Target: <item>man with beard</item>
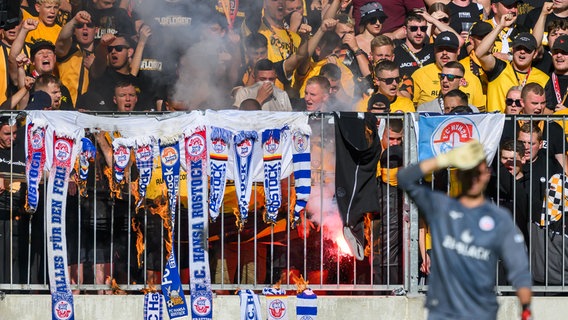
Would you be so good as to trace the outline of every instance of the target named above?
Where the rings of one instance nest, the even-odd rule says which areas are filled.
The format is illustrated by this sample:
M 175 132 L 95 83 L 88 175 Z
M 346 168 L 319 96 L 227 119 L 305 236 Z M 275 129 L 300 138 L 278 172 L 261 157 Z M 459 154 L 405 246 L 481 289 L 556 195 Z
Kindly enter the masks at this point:
M 483 69 L 488 76 L 487 101 L 493 102 L 498 101 L 504 101 L 508 90 L 513 86 L 523 86 L 530 82 L 535 82 L 544 87 L 550 78 L 540 70 L 532 67 L 532 63 L 537 54 L 537 50 L 540 46 L 533 35 L 529 33 L 519 33 L 512 44 L 513 52 L 513 57 L 510 63 L 496 58 L 490 51 L 496 38 L 506 28 L 510 28 L 516 20 L 516 16 L 512 14 L 508 14 L 501 17 L 501 19 L 492 31 L 486 36 L 475 50 L 475 53 Z M 487 110 L 489 112 L 498 111 L 503 113 L 505 108 L 499 103 L 489 103 Z
M 502 25 L 501 21 L 506 16 L 514 18 L 511 24 L 501 27 L 500 31 L 492 38 L 495 45 L 493 48 L 493 53 L 495 53 L 498 58 L 505 60 L 509 59 L 509 55 L 511 52 L 511 46 L 512 40 L 516 37 L 519 32 L 516 26 L 513 22 L 515 22 L 518 12 L 517 6 L 519 1 L 517 0 L 491 0 L 491 10 L 493 14 L 493 18 L 484 21 L 491 24 L 494 29 L 497 29 L 498 25 Z
M 406 37 L 402 43 L 397 44 L 394 53 L 396 58 L 399 63 L 399 67 L 401 75 L 404 79 L 408 79 L 417 69 L 430 63 L 434 62 L 434 52 L 433 45 L 425 42 L 425 39 L 428 38 L 427 31 L 427 21 L 421 16 L 414 13 L 409 13 L 405 21 Z
M 457 57 L 459 49 L 459 42 L 458 37 L 453 32 L 445 31 L 439 34 L 434 42 L 435 54 L 435 63 L 426 66 L 415 71 L 412 76 L 413 84 L 413 102 L 418 105 L 434 100 L 440 96 L 440 79 L 443 66 L 452 61 L 457 61 Z M 482 94 L 482 88 L 480 80 L 469 70 L 464 70 L 462 84 L 465 85 L 461 88 L 469 97 L 468 103 L 480 109 L 485 109 L 485 98 Z M 448 80 L 456 81 L 459 79 L 449 75 Z
M 547 105 L 547 109 L 559 111 L 560 114 L 566 114 L 568 105 L 567 97 L 568 95 L 568 35 L 562 35 L 555 40 L 551 50 L 554 69 L 550 79 L 547 83 L 545 87 Z

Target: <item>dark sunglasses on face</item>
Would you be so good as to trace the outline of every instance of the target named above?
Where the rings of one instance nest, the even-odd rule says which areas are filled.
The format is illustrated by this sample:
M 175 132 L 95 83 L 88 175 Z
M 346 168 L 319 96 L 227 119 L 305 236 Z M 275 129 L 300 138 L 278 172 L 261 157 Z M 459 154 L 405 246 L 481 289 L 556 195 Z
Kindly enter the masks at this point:
M 437 20 L 443 23 L 447 23 L 445 24 L 449 23 L 450 20 L 449 17 L 442 17 L 444 18 L 440 18 Z
M 426 32 L 428 27 L 426 26 L 410 26 L 408 27 L 411 32 L 416 32 L 419 28 L 421 32 Z
M 127 49 L 129 47 L 125 45 L 118 45 L 116 46 L 108 46 L 107 49 L 108 53 L 110 53 L 114 50 L 113 49 L 117 51 L 115 52 L 122 52 L 123 49 Z
M 511 106 L 516 105 L 514 106 L 520 107 L 521 105 L 521 100 L 519 99 L 506 98 L 506 100 L 505 101 L 507 106 Z
M 373 24 L 373 25 L 377 23 L 378 21 L 381 25 L 382 23 L 383 25 L 384 19 L 376 17 L 372 17 L 374 18 L 370 18 L 368 21 L 369 24 Z
M 388 85 L 392 84 L 394 80 L 396 83 L 400 83 L 401 79 L 401 77 L 384 78 L 380 78 L 379 76 L 378 80 L 382 82 L 384 82 Z
M 462 76 L 461 76 L 450 74 L 439 73 L 438 75 L 440 80 L 444 80 L 442 79 L 447 78 L 449 82 L 450 81 L 454 81 L 456 79 L 460 79 L 464 77 Z
M 95 27 L 93 23 L 87 23 L 85 24 L 75 25 L 75 29 L 82 29 L 85 25 L 88 28 L 93 28 Z

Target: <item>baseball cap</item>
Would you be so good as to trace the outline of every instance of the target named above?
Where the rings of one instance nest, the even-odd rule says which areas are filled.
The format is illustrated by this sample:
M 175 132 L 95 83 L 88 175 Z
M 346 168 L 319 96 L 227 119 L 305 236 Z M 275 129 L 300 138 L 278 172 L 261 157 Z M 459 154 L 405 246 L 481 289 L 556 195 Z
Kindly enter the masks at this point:
M 560 35 L 555 41 L 551 49 L 551 51 L 555 51 L 555 50 L 567 52 L 568 54 L 568 35 Z
M 33 93 L 25 109 L 26 110 L 43 110 L 51 106 L 52 102 L 50 95 L 44 91 L 40 90 L 38 90 Z
M 448 47 L 457 49 L 459 46 L 459 41 L 457 37 L 454 33 L 448 31 L 444 31 L 439 34 L 436 38 L 434 42 L 434 47 Z
M 361 14 L 361 24 L 364 24 L 365 21 L 369 20 L 374 17 L 378 18 L 381 22 L 385 20 L 388 16 L 384 13 L 382 5 L 378 2 L 371 2 L 361 6 L 360 10 Z
M 537 46 L 536 40 L 532 34 L 527 32 L 521 32 L 523 33 L 519 33 L 512 43 L 512 48 L 520 47 L 520 46 L 524 47 L 529 50 L 534 50 L 538 47 Z
M 470 31 L 470 36 L 484 37 L 492 31 L 493 27 L 489 23 L 482 21 L 480 21 L 475 23 L 472 27 Z
M 55 52 L 55 48 L 54 44 L 50 41 L 42 39 L 40 39 L 30 45 L 30 58 L 33 59 L 36 53 L 41 50 L 43 49 L 47 49 L 51 50 Z
M 386 113 L 390 112 L 390 102 L 386 96 L 382 94 L 378 93 L 374 94 L 369 98 L 368 103 L 367 111 L 369 111 L 369 112 L 374 109 L 376 110 L 380 110 Z M 382 110 L 375 107 L 374 106 L 373 108 L 374 104 L 379 103 L 379 102 L 384 104 L 386 109 Z
M 495 3 L 501 3 L 505 6 L 509 6 L 514 4 L 520 1 L 518 0 L 493 0 L 490 2 Z

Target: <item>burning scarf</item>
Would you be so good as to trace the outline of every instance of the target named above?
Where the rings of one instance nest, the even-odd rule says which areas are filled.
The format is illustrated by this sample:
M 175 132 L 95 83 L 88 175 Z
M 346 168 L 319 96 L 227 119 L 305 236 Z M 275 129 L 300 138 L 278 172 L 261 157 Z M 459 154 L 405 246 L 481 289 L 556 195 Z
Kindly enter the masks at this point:
M 235 160 L 235 167 L 234 165 L 236 193 L 239 205 L 240 216 L 237 219 L 237 224 L 240 231 L 248 219 L 248 210 L 252 189 L 252 176 L 250 172 L 254 146 L 255 141 L 259 138 L 255 131 L 241 131 L 234 136 Z
M 247 289 L 245 290 L 241 290 L 238 292 L 240 299 L 241 314 L 240 319 L 253 320 L 261 320 L 261 316 L 260 301 L 258 295 L 255 294 L 253 290 Z
M 134 148 L 136 165 L 138 169 L 139 173 L 138 186 L 138 194 L 139 198 L 136 204 L 136 210 L 141 207 L 146 195 L 146 190 L 149 183 L 150 183 L 152 174 L 154 157 L 153 156 L 153 147 L 152 138 L 140 138 L 135 140 Z
M 144 295 L 144 320 L 163 320 L 163 315 L 162 294 L 155 292 L 149 292 Z
M 231 134 L 228 130 L 216 127 L 211 127 L 210 139 L 212 147 L 209 152 L 210 178 L 209 206 L 210 216 L 212 221 L 215 222 L 219 215 L 224 195 L 226 184 L 227 163 Z
M 27 123 L 27 150 L 26 173 L 27 184 L 28 186 L 25 207 L 26 212 L 32 213 L 36 211 L 37 209 L 39 198 L 39 187 L 46 160 L 45 138 L 47 125 L 43 120 L 35 119 L 35 123 Z
M 285 290 L 272 288 L 264 288 L 263 293 L 266 297 L 266 303 L 268 320 L 289 320 L 288 311 L 288 306 L 286 292 Z
M 305 208 L 311 192 L 311 167 L 310 144 L 309 135 L 305 134 L 298 130 L 292 134 L 293 144 L 293 162 L 295 185 L 296 201 L 294 209 L 294 216 L 292 219 L 292 225 L 295 226 L 299 221 L 301 211 L 305 210 Z
M 53 163 L 49 175 L 46 212 L 47 230 L 47 259 L 50 284 L 50 288 L 52 299 L 52 319 L 60 320 L 65 319 L 70 320 L 74 319 L 73 297 L 70 288 L 69 276 L 67 266 L 67 255 L 65 219 L 65 213 L 69 177 L 71 170 L 73 154 L 73 147 L 75 140 L 69 135 L 60 132 L 54 133 L 53 152 Z
M 168 312 L 170 319 L 174 319 L 188 315 L 188 311 L 177 265 L 175 255 L 174 241 L 175 237 L 175 215 L 179 191 L 180 167 L 180 156 L 179 145 L 177 137 L 166 139 L 160 139 L 159 144 L 162 167 L 162 175 L 167 187 L 168 195 L 168 201 L 171 218 L 171 245 L 171 250 L 164 271 L 162 279 L 162 291 L 164 295 Z
M 199 127 L 185 133 L 185 154 L 187 173 L 187 185 L 190 208 L 189 207 L 190 220 L 189 233 L 193 239 L 189 243 L 190 268 L 191 272 L 190 277 L 191 304 L 192 316 L 193 319 L 212 319 L 212 314 L 213 298 L 211 288 L 211 279 L 209 266 L 207 237 L 208 237 L 207 196 L 207 144 L 205 127 Z
M 317 296 L 312 290 L 308 288 L 301 293 L 297 295 L 296 310 L 297 320 L 317 320 Z
M 270 129 L 262 132 L 262 136 L 264 180 L 264 186 L 267 215 L 266 214 L 265 222 L 274 224 L 276 223 L 278 211 L 282 203 L 281 186 L 280 182 L 281 178 L 282 164 L 282 147 L 280 138 L 282 129 Z

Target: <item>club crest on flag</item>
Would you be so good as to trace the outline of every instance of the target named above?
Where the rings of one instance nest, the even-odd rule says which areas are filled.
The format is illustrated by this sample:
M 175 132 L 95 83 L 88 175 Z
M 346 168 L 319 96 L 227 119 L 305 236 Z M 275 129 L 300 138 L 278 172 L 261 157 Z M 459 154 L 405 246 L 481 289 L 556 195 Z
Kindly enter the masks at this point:
M 307 147 L 307 143 L 305 135 L 300 132 L 301 131 L 295 131 L 293 135 L 293 141 L 296 152 L 303 152 L 305 151 Z
M 169 289 L 168 287 L 167 292 L 169 299 L 168 303 L 170 306 L 171 307 L 178 305 L 183 305 L 184 303 L 183 299 L 180 295 L 179 292 L 181 291 L 178 289 Z
M 240 157 L 246 157 L 251 153 L 252 149 L 252 143 L 250 139 L 244 139 L 241 143 L 237 144 L 236 148 L 237 152 Z
M 139 146 L 136 152 L 137 154 L 138 152 L 139 160 L 142 161 L 148 161 L 151 159 L 152 155 L 152 147 L 149 145 L 141 145 L 143 146 Z
M 115 151 L 115 163 L 117 167 L 121 169 L 125 169 L 128 164 L 129 160 L 129 156 L 130 154 L 128 151 L 126 146 L 120 145 Z
M 270 314 L 270 317 L 274 319 L 281 319 L 285 316 L 287 311 L 286 306 L 286 304 L 280 299 L 275 299 L 271 301 L 270 301 L 268 306 L 268 310 Z
M 163 149 L 161 153 L 161 156 L 163 164 L 167 166 L 172 166 L 178 159 L 178 153 L 176 149 L 170 146 L 168 146 Z
M 70 158 L 71 154 L 71 146 L 68 141 L 61 139 L 60 139 L 55 142 L 54 149 L 56 159 L 62 162 L 66 161 Z
M 450 150 L 460 146 L 470 140 L 475 139 L 479 140 L 479 132 L 474 122 L 465 117 L 452 117 L 439 124 L 437 128 L 435 128 L 431 138 L 432 151 L 435 155 L 447 153 Z
M 211 302 L 207 298 L 203 296 L 200 296 L 193 300 L 192 307 L 194 313 L 200 316 L 205 316 L 209 314 L 211 309 Z
M 43 148 L 43 144 L 44 138 L 45 135 L 43 130 L 35 130 L 32 135 L 32 147 L 35 149 Z
M 196 157 L 202 154 L 205 150 L 205 141 L 202 135 L 198 134 L 193 134 L 190 138 L 186 140 L 186 144 L 185 147 L 189 155 L 193 157 Z
M 213 150 L 217 153 L 221 153 L 225 152 L 227 148 L 227 144 L 225 140 L 221 138 L 216 138 L 218 139 L 213 139 L 212 142 Z
M 61 300 L 54 305 L 54 313 L 58 319 L 64 320 L 65 319 L 70 319 L 72 315 L 72 307 L 68 301 L 62 300 Z
M 270 153 L 273 154 L 278 149 L 279 143 L 279 142 L 274 139 L 275 138 L 271 136 L 265 143 L 265 150 Z

